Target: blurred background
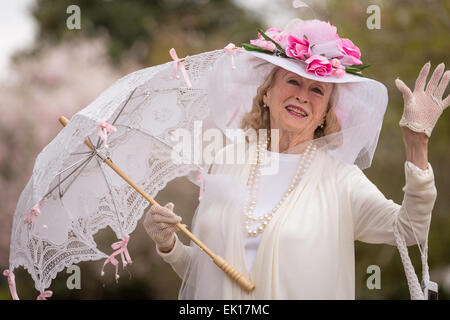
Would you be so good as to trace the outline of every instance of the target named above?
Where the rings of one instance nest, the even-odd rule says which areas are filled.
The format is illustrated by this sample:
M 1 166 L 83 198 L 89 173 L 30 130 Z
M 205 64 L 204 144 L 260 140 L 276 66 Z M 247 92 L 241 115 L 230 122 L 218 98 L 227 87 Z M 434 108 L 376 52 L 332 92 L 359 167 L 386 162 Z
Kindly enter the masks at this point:
M 450 69 L 450 1 L 428 0 L 367 1 L 363 0 L 304 0 L 311 8 L 292 9 L 292 0 L 94 0 L 16 0 L 0 2 L 0 265 L 1 270 L 8 268 L 10 235 L 13 215 L 18 198 L 31 175 L 36 156 L 54 138 L 61 128 L 57 120 L 60 115 L 71 116 L 86 106 L 111 84 L 124 75 L 139 69 L 170 61 L 168 50 L 175 46 L 179 57 L 222 48 L 230 42 L 239 45 L 257 37 L 256 28 L 283 27 L 292 18 L 328 20 L 337 26 L 340 37 L 349 38 L 361 49 L 363 62 L 372 64 L 364 73 L 388 86 L 390 99 L 373 165 L 364 172 L 387 198 L 401 204 L 403 197 L 405 154 L 398 123 L 403 109 L 402 99 L 394 84 L 395 77 L 399 77 L 411 88 L 422 65 L 430 59 L 433 68 L 442 61 Z M 173 270 L 156 253 L 154 244 L 139 223 L 128 248 L 134 263 L 128 269 L 129 273 L 122 271 L 118 285 L 113 279 L 112 267 L 106 269 L 109 276 L 99 277 L 103 261 L 81 263 L 81 289 L 68 290 L 65 282 L 70 275 L 63 270 L 51 285 L 55 299 L 176 299 L 181 281 Z M 450 169 L 450 152 L 448 147 L 450 136 L 450 111 L 446 111 L 432 133 L 428 159 L 433 166 L 438 194 L 434 210 L 429 238 L 429 260 L 431 279 L 439 283 L 440 299 L 450 299 Z M 356 299 L 410 299 L 403 267 L 396 246 L 356 243 Z M 188 226 L 198 203 L 198 188 L 185 178 L 172 181 L 155 199 L 160 203 L 174 202 L 176 211 Z M 18 268 L 15 272 L 19 296 L 23 299 L 35 299 L 38 294 L 27 272 Z M 367 269 L 370 265 L 379 265 L 381 272 L 381 289 L 368 290 L 366 283 L 368 278 Z M 110 244 L 116 240 L 110 230 L 103 230 L 94 238 L 103 252 L 111 252 Z M 68 29 L 66 22 L 73 12 L 66 13 L 70 4 L 80 7 L 80 29 Z M 419 250 L 416 245 L 408 250 L 420 280 L 421 274 Z M 379 28 L 368 27 L 375 11 L 367 11 L 370 5 L 379 7 Z M 0 277 L 0 299 L 10 299 L 6 277 Z M 187 238 L 181 233 L 180 238 L 187 244 Z

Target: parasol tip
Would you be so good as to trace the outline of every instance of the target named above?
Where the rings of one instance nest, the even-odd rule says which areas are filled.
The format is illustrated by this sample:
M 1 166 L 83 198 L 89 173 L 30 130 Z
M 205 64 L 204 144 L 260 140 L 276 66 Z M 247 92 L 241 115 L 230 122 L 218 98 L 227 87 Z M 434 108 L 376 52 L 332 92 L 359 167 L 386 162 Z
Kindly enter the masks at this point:
M 62 116 L 60 116 L 58 120 L 59 120 L 60 123 L 64 126 L 66 126 L 69 122 L 69 121 L 66 117 Z

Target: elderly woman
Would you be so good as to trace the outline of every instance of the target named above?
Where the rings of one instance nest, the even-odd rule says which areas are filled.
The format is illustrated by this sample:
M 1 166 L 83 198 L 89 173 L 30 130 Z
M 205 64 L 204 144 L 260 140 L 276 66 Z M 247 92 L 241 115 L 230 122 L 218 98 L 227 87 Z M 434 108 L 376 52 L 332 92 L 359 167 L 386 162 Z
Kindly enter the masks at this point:
M 399 79 L 395 83 L 404 96 L 405 108 L 400 122 L 406 151 L 404 199 L 401 206 L 387 199 L 361 170 L 369 166 L 376 146 L 387 101 L 386 87 L 376 81 L 362 77 L 362 64 L 359 50 L 350 40 L 338 38 L 334 25 L 316 20 L 298 21 L 290 22 L 284 31 L 272 28 L 244 47 L 247 51 L 239 53 L 254 60 L 243 60 L 242 69 L 256 59 L 268 68 L 254 96 L 252 109 L 239 120 L 242 129 L 258 131 L 258 142 L 249 138 L 245 143 L 247 150 L 256 149 L 249 164 L 213 164 L 205 186 L 205 193 L 193 221 L 193 231 L 203 241 L 217 251 L 255 284 L 255 291 L 246 292 L 229 279 L 195 245 L 187 246 L 179 241 L 175 224 L 182 219 L 173 213 L 173 204 L 152 207 L 143 224 L 156 245 L 158 253 L 184 281 L 178 298 L 197 299 L 355 299 L 354 241 L 396 245 L 395 232 L 396 227 L 408 245 L 426 242 L 436 194 L 433 172 L 427 156 L 428 141 L 432 130 L 443 109 L 450 104 L 450 98 L 442 100 L 450 75 L 442 63 L 435 69 L 427 85 L 426 79 L 430 69 L 430 62 L 421 69 L 413 92 Z M 227 183 L 214 177 L 233 176 Z M 269 129 L 267 138 L 262 129 Z

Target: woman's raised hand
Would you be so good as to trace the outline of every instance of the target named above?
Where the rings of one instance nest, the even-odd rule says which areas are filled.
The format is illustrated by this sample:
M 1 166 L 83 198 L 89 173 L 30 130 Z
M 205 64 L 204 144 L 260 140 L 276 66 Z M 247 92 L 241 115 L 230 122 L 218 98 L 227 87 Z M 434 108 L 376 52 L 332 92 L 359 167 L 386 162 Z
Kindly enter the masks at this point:
M 143 222 L 144 227 L 149 235 L 161 250 L 167 251 L 163 249 L 168 249 L 170 250 L 173 246 L 175 238 L 175 232 L 179 230 L 175 224 L 179 222 L 183 219 L 174 213 L 173 212 L 174 204 L 170 202 L 163 207 L 156 204 L 152 205 Z
M 404 109 L 402 117 L 399 124 L 403 127 L 406 127 L 415 132 L 424 132 L 429 138 L 438 119 L 442 113 L 450 104 L 450 95 L 443 100 L 443 95 L 450 80 L 450 69 L 444 73 L 445 67 L 444 63 L 439 64 L 434 71 L 425 89 L 426 81 L 431 65 L 429 61 L 422 68 L 416 81 L 413 93 L 402 80 L 396 78 L 395 83 L 398 89 L 402 93 L 404 101 Z

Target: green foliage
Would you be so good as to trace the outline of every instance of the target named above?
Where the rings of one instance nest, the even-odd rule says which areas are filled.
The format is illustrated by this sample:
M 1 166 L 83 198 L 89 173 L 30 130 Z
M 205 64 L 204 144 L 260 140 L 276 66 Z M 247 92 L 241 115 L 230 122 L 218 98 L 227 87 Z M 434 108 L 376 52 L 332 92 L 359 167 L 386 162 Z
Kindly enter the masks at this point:
M 262 49 L 261 47 L 245 43 L 244 44 L 243 42 L 242 47 L 248 51 L 254 51 L 269 54 L 273 54 L 272 51 Z

